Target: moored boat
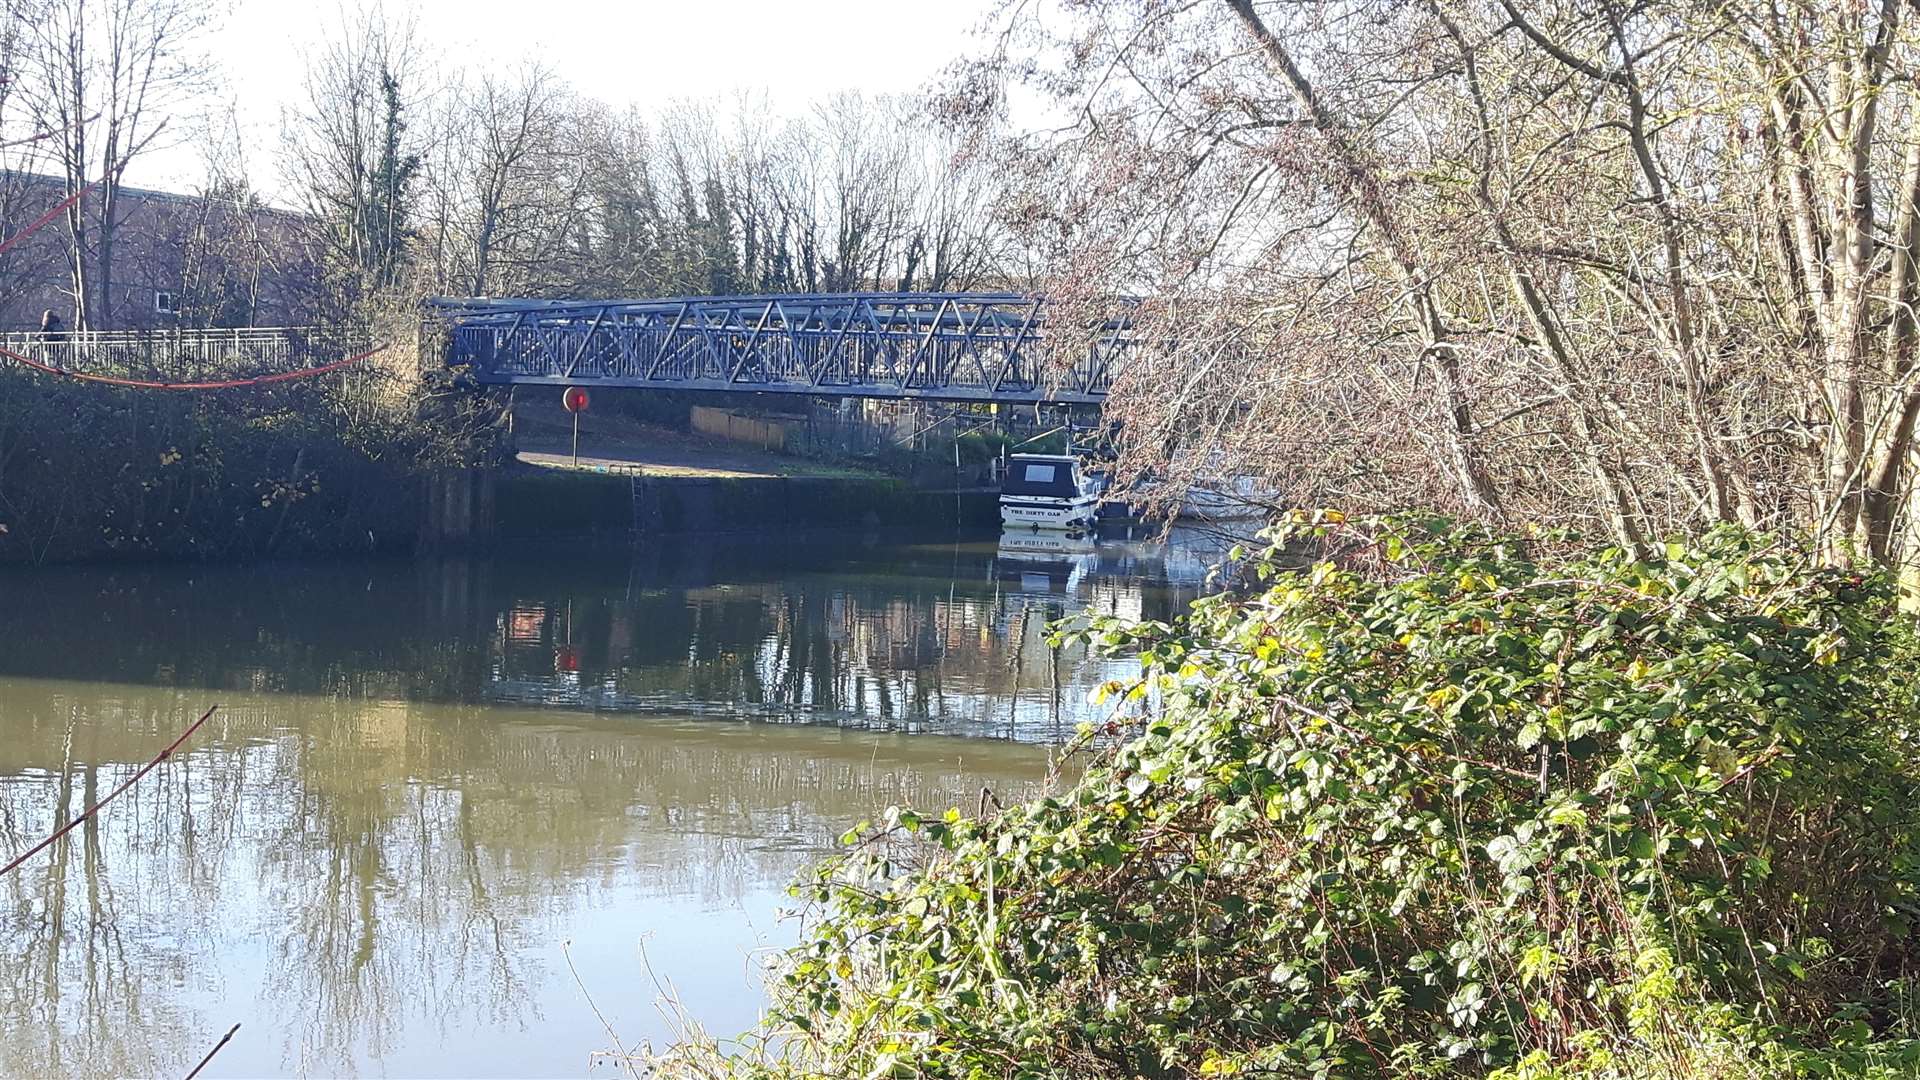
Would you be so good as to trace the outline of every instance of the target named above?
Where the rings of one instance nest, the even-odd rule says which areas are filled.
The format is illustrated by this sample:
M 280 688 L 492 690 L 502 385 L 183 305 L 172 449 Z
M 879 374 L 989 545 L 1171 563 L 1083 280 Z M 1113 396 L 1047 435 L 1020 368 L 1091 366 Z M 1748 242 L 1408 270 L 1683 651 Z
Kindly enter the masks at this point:
M 999 502 L 1003 526 L 1009 529 L 1084 531 L 1093 527 L 1100 496 L 1100 484 L 1082 471 L 1076 459 L 1069 455 L 1016 454 L 1009 457 Z

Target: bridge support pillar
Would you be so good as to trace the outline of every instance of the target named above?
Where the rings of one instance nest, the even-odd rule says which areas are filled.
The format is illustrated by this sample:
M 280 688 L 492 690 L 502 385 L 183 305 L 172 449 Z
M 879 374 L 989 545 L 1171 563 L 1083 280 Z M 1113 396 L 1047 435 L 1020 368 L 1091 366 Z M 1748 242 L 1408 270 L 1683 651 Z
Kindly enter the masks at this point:
M 419 545 L 424 550 L 474 546 L 488 542 L 493 537 L 495 513 L 495 476 L 491 470 L 463 469 L 429 474 L 423 481 L 425 487 Z

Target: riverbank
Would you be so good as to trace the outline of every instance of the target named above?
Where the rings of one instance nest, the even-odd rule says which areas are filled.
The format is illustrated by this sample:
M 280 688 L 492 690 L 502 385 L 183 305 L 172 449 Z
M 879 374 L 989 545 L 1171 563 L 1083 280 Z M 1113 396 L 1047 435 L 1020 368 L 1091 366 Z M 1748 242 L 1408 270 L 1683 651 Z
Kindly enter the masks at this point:
M 775 452 L 697 433 L 667 428 L 612 411 L 582 415 L 578 458 L 571 449 L 571 419 L 555 405 L 543 409 L 522 401 L 514 406 L 514 462 L 488 479 L 491 518 L 486 527 L 487 542 L 508 544 L 533 540 L 628 539 L 683 533 L 731 534 L 800 529 L 946 529 L 963 536 L 998 526 L 994 496 L 980 492 L 959 493 L 921 487 L 883 473 Z
M 577 462 L 573 434 L 573 418 L 560 407 L 557 400 L 530 393 L 516 395 L 511 422 L 517 461 L 525 465 L 542 468 L 615 473 L 653 478 L 714 479 L 817 479 L 884 480 L 885 473 L 777 452 L 683 428 L 674 428 L 628 415 L 613 404 L 601 402 L 580 417 Z
M 504 471 L 495 477 L 493 540 L 502 544 L 536 539 L 629 538 L 685 533 L 747 533 L 793 529 L 944 529 L 961 536 L 997 527 L 997 502 L 992 495 L 929 492 L 883 477 L 688 476 L 521 467 Z
M 1791 547 L 1731 529 L 1643 560 L 1561 539 L 1506 540 L 1436 521 L 1351 525 L 1331 515 L 1296 536 L 1329 557 L 1305 574 L 1256 556 L 1254 594 L 1205 600 L 1173 622 L 1094 620 L 1068 636 L 1138 665 L 1102 688 L 1115 719 L 1082 735 L 1126 734 L 1061 795 L 1005 804 L 898 806 L 847 833 L 849 847 L 795 891 L 812 907 L 802 942 L 776 961 L 775 1003 L 764 1026 L 739 1042 L 686 1044 L 656 1064 L 663 1076 L 783 1078 L 872 1075 L 1142 1077 L 1491 1077 L 1503 1080 L 1623 1080 L 1913 1075 L 1920 1066 L 1919 956 L 1920 772 L 1905 749 L 1920 732 L 1920 702 L 1907 674 L 1920 660 L 1920 643 L 1885 574 L 1822 571 Z
M 887 475 L 746 448 L 613 416 L 588 419 L 577 465 L 554 419 L 537 412 L 510 432 L 498 399 L 469 389 L 399 382 L 382 372 L 222 393 L 171 393 L 102 387 L 9 370 L 0 372 L 0 564 L 183 559 L 227 561 L 358 553 L 446 552 L 522 542 L 622 539 L 678 533 L 732 533 L 795 528 L 946 528 L 961 532 L 991 527 L 995 519 L 990 497 L 925 491 Z
M 424 477 L 449 470 L 491 467 L 500 461 L 500 430 L 484 396 L 365 365 L 335 376 L 230 391 L 180 392 L 128 389 L 84 383 L 13 369 L 0 370 L 0 562 L 31 563 L 184 558 L 226 560 L 325 553 L 409 550 L 419 538 Z

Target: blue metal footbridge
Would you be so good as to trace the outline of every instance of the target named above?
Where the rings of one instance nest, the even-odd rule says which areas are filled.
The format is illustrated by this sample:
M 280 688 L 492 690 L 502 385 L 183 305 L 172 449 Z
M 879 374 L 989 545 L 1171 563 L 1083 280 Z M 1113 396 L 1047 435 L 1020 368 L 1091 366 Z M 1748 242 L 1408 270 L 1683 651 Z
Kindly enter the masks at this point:
M 1049 334 L 1044 299 L 1015 293 L 900 293 L 766 295 L 627 300 L 435 299 L 427 313 L 443 327 L 445 364 L 465 368 L 483 385 L 570 385 L 1004 403 L 1089 404 L 1102 402 L 1134 339 L 1125 319 L 1077 328 L 1070 334 Z

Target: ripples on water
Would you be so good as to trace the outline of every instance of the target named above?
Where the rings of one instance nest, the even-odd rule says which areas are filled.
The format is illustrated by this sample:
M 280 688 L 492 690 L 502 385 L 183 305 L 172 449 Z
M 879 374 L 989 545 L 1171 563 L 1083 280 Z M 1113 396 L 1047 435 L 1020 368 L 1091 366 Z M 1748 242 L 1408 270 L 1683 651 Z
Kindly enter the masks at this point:
M 1086 717 L 1085 692 L 1112 670 L 1044 647 L 1046 622 L 1085 607 L 1161 619 L 1196 595 L 1206 556 L 1141 544 L 1036 553 L 978 544 L 886 545 L 855 538 L 805 544 L 767 537 L 619 552 L 525 553 L 483 560 L 46 571 L 0 576 L 0 853 L 20 852 L 126 777 L 214 699 L 225 708 L 184 753 L 0 886 L 0 1075 L 182 1074 L 236 1021 L 244 1027 L 204 1075 L 581 1075 L 606 1037 L 567 972 L 561 942 L 625 1039 L 666 1037 L 638 945 L 694 1015 L 721 1033 L 749 1026 L 762 1002 L 754 950 L 791 940 L 792 925 L 775 920 L 785 884 L 843 830 L 894 803 L 973 806 L 983 785 L 1015 797 L 1044 783 L 1050 744 Z

